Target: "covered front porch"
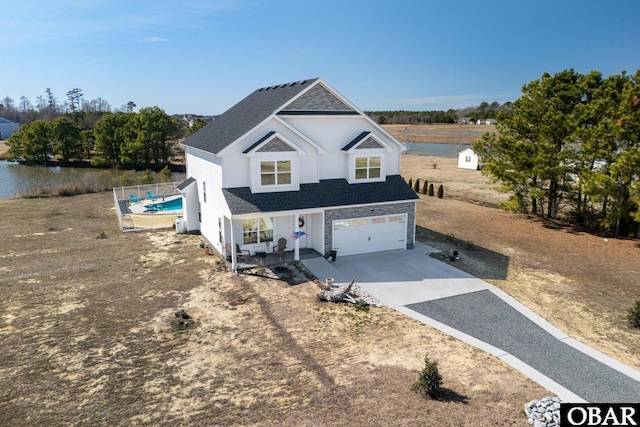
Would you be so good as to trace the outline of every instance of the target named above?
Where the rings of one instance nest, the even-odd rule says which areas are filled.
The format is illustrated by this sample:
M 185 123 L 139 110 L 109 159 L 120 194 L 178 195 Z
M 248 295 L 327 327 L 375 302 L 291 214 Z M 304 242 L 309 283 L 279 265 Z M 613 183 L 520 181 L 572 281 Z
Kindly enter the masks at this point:
M 286 251 L 282 254 L 275 254 L 271 253 L 254 255 L 250 255 L 246 257 L 242 256 L 238 257 L 237 271 L 240 271 L 259 267 L 272 268 L 276 268 L 282 266 L 295 260 L 294 250 Z M 302 260 L 322 257 L 321 254 L 313 249 L 307 248 L 301 248 L 299 251 L 299 259 Z
M 224 218 L 224 222 L 221 232 L 227 259 L 231 259 L 231 266 L 234 271 L 255 266 L 271 266 L 299 260 L 306 256 L 322 256 L 324 249 L 324 214 L 322 210 L 311 210 L 292 212 L 271 212 L 241 215 Z

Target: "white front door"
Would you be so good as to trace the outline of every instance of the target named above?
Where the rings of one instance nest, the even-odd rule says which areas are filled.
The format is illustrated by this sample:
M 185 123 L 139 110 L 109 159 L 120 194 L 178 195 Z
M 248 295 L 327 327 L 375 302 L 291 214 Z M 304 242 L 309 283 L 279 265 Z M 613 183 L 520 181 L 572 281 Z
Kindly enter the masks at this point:
M 407 218 L 407 214 L 401 214 L 397 215 L 393 215 L 374 217 L 349 219 L 333 221 L 333 226 L 332 249 L 337 251 L 339 256 L 406 248 Z

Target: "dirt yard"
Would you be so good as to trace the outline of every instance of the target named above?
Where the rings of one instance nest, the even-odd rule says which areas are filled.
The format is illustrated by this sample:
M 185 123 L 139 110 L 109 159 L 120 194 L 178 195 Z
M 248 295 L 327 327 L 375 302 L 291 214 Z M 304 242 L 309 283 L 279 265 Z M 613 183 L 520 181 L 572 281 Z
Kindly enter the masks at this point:
M 100 424 L 105 425 L 292 425 L 452 426 L 471 425 L 528 425 L 522 409 L 525 403 L 549 393 L 495 358 L 386 308 L 358 311 L 353 307 L 317 302 L 318 287 L 294 270 L 288 270 L 288 284 L 267 269 L 232 275 L 199 248 L 200 236 L 177 235 L 172 231 L 121 233 L 110 193 L 63 198 L 0 200 L 0 425 Z M 402 158 L 407 180 L 415 167 L 416 177 L 445 182 L 445 199 L 424 196 L 418 208 L 418 237 L 427 243 L 443 249 L 455 247 L 463 258 L 455 264 L 499 286 L 563 330 L 638 369 L 640 333 L 626 326 L 625 312 L 640 295 L 636 280 L 640 258 L 634 241 L 607 239 L 455 199 L 452 182 L 472 181 L 470 174 L 457 181 L 453 170 L 447 180 L 437 174 L 446 170 L 443 162 L 434 170 L 428 157 Z M 438 361 L 446 390 L 443 400 L 429 400 L 410 391 L 427 354 Z M 184 308 L 194 322 L 181 327 L 173 313 Z
M 178 235 L 171 231 L 120 233 L 110 193 L 65 198 L 0 200 L 2 246 L 0 259 L 0 425 L 106 424 L 111 425 L 310 425 L 470 425 L 483 418 L 491 425 L 523 424 L 522 406 L 526 401 L 544 396 L 547 392 L 496 359 L 386 308 L 357 311 L 352 307 L 317 302 L 318 287 L 307 279 L 292 287 L 267 270 L 233 276 L 219 265 L 216 257 L 204 255 L 198 236 Z M 409 390 L 428 354 L 439 362 L 447 391 L 442 401 L 428 400 Z M 173 313 L 184 308 L 192 317 L 195 324 L 180 328 Z

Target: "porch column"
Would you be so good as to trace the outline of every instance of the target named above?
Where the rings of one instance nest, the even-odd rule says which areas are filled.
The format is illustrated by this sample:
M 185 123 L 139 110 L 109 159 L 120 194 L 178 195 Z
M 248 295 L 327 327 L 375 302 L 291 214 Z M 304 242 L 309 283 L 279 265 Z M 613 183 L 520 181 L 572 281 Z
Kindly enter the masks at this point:
M 296 233 L 296 238 L 294 240 L 294 258 L 295 262 L 300 260 L 299 251 L 299 237 L 298 238 Z M 297 212 L 294 216 L 294 232 L 297 233 L 299 230 L 299 221 L 300 217 L 298 213 Z
M 232 261 L 232 271 L 236 273 L 238 268 L 237 261 L 237 253 L 235 244 L 234 233 L 233 220 L 231 219 L 229 220 L 230 224 L 230 241 L 231 245 L 230 249 Z

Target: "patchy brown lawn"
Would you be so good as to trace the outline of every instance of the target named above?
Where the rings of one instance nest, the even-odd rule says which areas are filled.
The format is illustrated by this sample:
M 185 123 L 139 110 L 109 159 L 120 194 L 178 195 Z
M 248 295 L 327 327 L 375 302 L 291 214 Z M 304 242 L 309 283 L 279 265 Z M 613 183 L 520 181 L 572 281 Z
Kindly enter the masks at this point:
M 481 138 L 485 132 L 496 132 L 496 125 L 473 125 L 451 124 L 421 124 L 419 125 L 383 125 L 383 128 L 400 141 L 404 142 L 433 143 L 469 145 Z
M 0 236 L 0 425 L 58 425 L 62 424 L 153 425 L 175 423 L 182 425 L 475 425 L 479 419 L 490 425 L 525 424 L 522 404 L 547 392 L 498 360 L 387 308 L 362 312 L 350 307 L 317 302 L 318 288 L 312 281 L 293 286 L 277 279 L 269 270 L 252 272 L 257 275 L 232 275 L 219 265 L 216 257 L 203 255 L 198 236 L 177 235 L 172 231 L 120 233 L 110 193 L 65 198 L 0 200 Z M 439 361 L 447 393 L 442 401 L 427 400 L 410 391 L 426 354 Z M 192 327 L 180 328 L 173 313 L 183 308 L 195 319 Z

